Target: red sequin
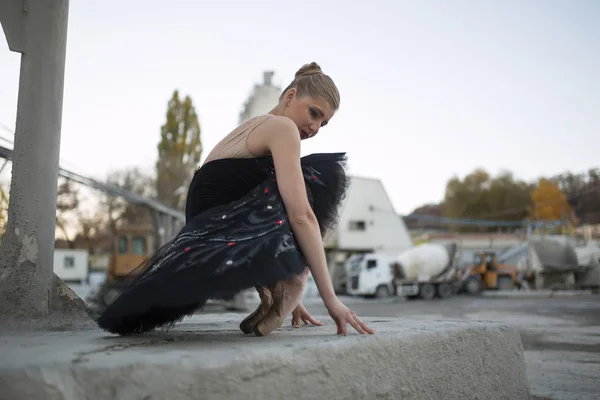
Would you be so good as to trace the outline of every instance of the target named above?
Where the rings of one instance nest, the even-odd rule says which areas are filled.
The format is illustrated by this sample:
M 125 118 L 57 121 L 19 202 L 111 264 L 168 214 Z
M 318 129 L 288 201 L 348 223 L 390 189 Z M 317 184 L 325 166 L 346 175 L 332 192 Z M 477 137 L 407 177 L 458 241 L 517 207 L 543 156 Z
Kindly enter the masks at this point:
M 235 245 L 235 243 L 234 242 L 230 242 L 229 241 L 228 246 L 230 246 L 230 247 Z
M 264 192 L 266 195 L 269 191 L 269 189 L 267 188 L 266 189 L 265 187 Z
M 277 225 L 280 225 L 284 222 L 282 220 L 278 220 L 277 223 Z
M 185 253 L 186 251 L 186 253 L 190 251 L 192 249 L 190 247 L 186 247 L 184 250 Z

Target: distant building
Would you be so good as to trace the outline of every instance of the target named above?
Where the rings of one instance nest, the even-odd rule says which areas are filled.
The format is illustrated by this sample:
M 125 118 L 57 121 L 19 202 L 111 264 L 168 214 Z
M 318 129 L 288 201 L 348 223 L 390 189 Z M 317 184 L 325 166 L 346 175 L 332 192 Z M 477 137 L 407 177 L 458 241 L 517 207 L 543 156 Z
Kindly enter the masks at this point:
M 254 117 L 266 114 L 278 104 L 278 103 L 282 88 L 273 85 L 272 80 L 274 72 L 270 71 L 265 71 L 263 74 L 263 83 L 255 85 L 250 96 L 245 103 L 239 117 L 239 122 L 240 124 Z
M 413 246 L 411 236 L 403 220 L 398 218 L 391 201 L 380 179 L 351 176 L 351 185 L 347 197 L 342 205 L 338 226 L 326 243 L 327 248 L 349 251 L 375 252 L 393 254 L 397 254 Z
M 54 249 L 54 265 L 53 269 L 55 274 L 64 281 L 70 283 L 82 283 L 87 280 L 89 271 L 89 258 L 88 251 L 83 249 Z
M 413 245 L 412 239 L 403 219 L 397 217 L 397 214 L 381 180 L 377 179 L 351 176 L 351 185 L 347 197 L 341 207 L 339 221 L 335 230 L 327 239 L 325 244 L 329 269 L 335 289 L 339 292 L 345 292 L 346 274 L 344 264 L 348 257 L 355 253 L 360 252 L 370 253 L 374 252 L 391 255 L 398 254 L 412 247 Z

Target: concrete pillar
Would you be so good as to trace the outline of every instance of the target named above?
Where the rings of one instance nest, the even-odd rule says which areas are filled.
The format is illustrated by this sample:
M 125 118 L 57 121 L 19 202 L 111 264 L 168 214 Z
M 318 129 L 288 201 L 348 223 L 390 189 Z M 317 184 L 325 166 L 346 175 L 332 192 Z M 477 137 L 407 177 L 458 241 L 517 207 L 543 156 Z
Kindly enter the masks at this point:
M 55 231 L 56 201 L 63 94 L 69 0 L 1 0 L 0 18 L 11 50 L 22 53 L 10 196 L 7 230 L 0 247 L 0 319 L 4 316 L 28 317 L 48 314 L 53 293 L 53 258 Z

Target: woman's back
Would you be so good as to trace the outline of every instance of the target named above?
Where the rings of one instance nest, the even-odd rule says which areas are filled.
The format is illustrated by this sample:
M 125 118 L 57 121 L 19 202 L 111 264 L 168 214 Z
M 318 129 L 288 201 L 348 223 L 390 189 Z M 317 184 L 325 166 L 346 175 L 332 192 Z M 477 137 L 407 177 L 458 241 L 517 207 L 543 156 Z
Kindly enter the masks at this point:
M 201 167 L 196 172 L 189 188 L 186 205 L 186 220 L 189 220 L 201 212 L 216 206 L 229 203 L 242 197 L 258 184 L 266 179 L 268 175 L 267 166 L 267 157 L 251 153 L 247 144 L 248 136 L 274 115 L 263 115 L 251 119 L 238 126 L 220 141 L 209 154 Z
M 264 115 L 262 116 L 254 117 L 238 126 L 220 141 L 209 154 L 204 162 L 204 164 L 208 163 L 212 161 L 227 158 L 252 158 L 263 155 L 254 155 L 248 148 L 248 136 L 263 123 L 273 117 L 273 115 Z
M 188 221 L 196 215 L 213 207 L 229 203 L 241 198 L 268 177 L 269 173 L 268 168 L 269 164 L 268 157 L 256 157 L 254 158 L 220 158 L 207 162 L 195 173 L 188 192 L 186 206 L 186 220 Z

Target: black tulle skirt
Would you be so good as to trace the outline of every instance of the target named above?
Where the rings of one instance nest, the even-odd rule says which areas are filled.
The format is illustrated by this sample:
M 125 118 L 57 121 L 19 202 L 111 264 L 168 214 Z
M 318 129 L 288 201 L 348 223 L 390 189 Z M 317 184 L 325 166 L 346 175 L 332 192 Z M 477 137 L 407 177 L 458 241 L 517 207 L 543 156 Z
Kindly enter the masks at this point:
M 131 274 L 135 277 L 124 287 L 107 287 L 100 296 L 101 310 L 96 322 L 103 330 L 122 335 L 145 332 L 164 325 L 171 325 L 192 314 L 210 299 L 229 298 L 242 290 L 277 281 L 303 272 L 307 264 L 290 227 L 283 202 L 279 193 L 276 174 L 270 156 L 251 159 L 227 159 L 208 162 L 196 172 L 189 190 L 186 213 L 187 223 L 176 236 L 147 259 Z M 310 204 L 315 212 L 323 237 L 337 222 L 338 211 L 348 187 L 345 165 L 346 159 L 343 153 L 311 154 L 300 159 Z

